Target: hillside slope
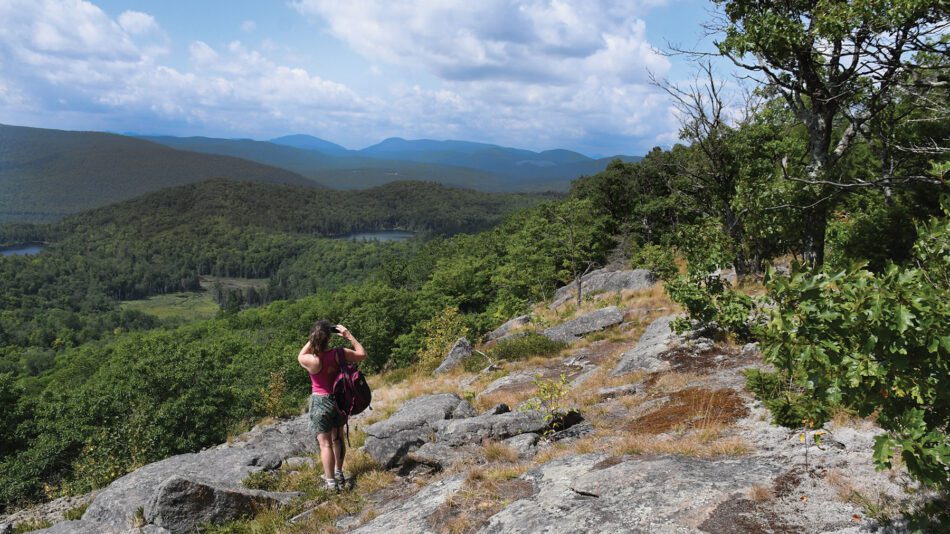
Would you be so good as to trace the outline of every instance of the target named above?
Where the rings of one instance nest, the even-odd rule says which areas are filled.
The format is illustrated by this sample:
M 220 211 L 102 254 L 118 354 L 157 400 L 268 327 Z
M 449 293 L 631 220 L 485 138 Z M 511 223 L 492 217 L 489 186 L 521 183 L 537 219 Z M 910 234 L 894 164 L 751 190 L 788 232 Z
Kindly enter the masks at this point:
M 456 165 L 449 160 L 438 164 L 412 161 L 399 161 L 391 159 L 367 157 L 354 152 L 336 150 L 326 145 L 315 145 L 311 142 L 304 148 L 278 143 L 245 139 L 225 139 L 201 137 L 187 137 L 154 136 L 142 138 L 174 148 L 202 153 L 233 156 L 299 173 L 323 185 L 337 189 L 359 189 L 372 187 L 399 180 L 432 181 L 453 186 L 474 188 L 486 191 L 495 191 L 504 188 L 505 184 L 500 178 L 489 173 Z
M 629 532 L 694 533 L 749 532 L 832 532 L 843 534 L 877 530 L 897 508 L 929 498 L 906 480 L 901 466 L 882 474 L 871 463 L 872 440 L 881 430 L 868 420 L 840 418 L 826 426 L 820 442 L 813 431 L 800 443 L 797 431 L 770 425 L 766 411 L 746 392 L 743 371 L 763 365 L 756 346 L 740 348 L 702 337 L 702 332 L 673 333 L 662 288 L 637 283 L 594 295 L 575 313 L 538 306 L 530 316 L 502 326 L 480 348 L 496 360 L 489 370 L 477 372 L 486 357 L 470 350 L 446 373 L 431 375 L 420 370 L 407 378 L 374 380 L 374 408 L 352 419 L 354 449 L 347 454 L 347 471 L 355 480 L 354 492 L 335 496 L 322 490 L 320 459 L 306 430 L 307 414 L 260 426 L 226 443 L 197 453 L 173 456 L 137 469 L 99 492 L 76 498 L 72 503 L 88 505 L 80 520 L 62 522 L 62 506 L 52 503 L 5 518 L 12 523 L 38 518 L 61 523 L 42 533 L 120 531 L 144 508 L 140 521 L 157 532 L 187 533 L 206 522 L 225 523 L 208 532 L 411 532 L 416 533 Z M 561 343 L 545 353 L 531 352 L 531 336 Z M 252 519 L 242 518 L 264 503 L 273 509 Z M 600 272 L 600 278 L 633 274 Z M 242 503 L 231 507 L 219 504 L 225 500 Z M 194 488 L 189 494 L 171 488 Z
M 316 184 L 294 172 L 232 157 L 181 151 L 140 139 L 98 132 L 76 132 L 0 125 L 0 221 L 51 221 L 68 214 L 128 199 L 155 190 L 218 178 L 224 178 L 241 181 L 295 185 L 312 187 Z

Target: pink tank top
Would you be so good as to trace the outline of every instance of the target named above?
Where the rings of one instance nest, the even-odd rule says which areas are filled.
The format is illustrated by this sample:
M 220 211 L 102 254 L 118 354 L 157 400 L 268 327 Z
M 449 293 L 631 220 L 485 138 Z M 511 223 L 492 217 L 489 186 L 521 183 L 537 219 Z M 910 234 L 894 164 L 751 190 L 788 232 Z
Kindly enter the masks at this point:
M 322 395 L 328 395 L 332 393 L 334 383 L 339 373 L 339 367 L 337 363 L 336 356 L 336 352 L 343 349 L 333 349 L 316 354 L 321 363 L 321 370 L 318 374 L 309 373 L 311 384 L 311 390 L 313 394 Z

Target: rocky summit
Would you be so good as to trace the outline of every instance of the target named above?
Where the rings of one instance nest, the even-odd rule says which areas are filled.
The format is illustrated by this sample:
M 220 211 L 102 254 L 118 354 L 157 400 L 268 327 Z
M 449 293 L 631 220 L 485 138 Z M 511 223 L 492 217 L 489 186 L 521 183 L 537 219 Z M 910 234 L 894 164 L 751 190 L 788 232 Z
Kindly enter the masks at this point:
M 929 498 L 900 468 L 880 473 L 871 464 L 872 441 L 881 431 L 869 420 L 840 418 L 818 430 L 787 429 L 770 424 L 768 412 L 745 390 L 744 370 L 763 367 L 756 345 L 740 347 L 714 341 L 698 331 L 675 334 L 669 326 L 677 316 L 638 311 L 623 300 L 620 305 L 601 308 L 588 306 L 541 330 L 537 323 L 551 322 L 550 316 L 521 318 L 492 334 L 493 341 L 527 329 L 566 343 L 560 354 L 524 361 L 502 361 L 480 373 L 465 373 L 456 362 L 435 376 L 417 378 L 413 385 L 379 386 L 376 398 L 383 413 L 364 416 L 353 422 L 366 437 L 361 452 L 390 478 L 354 499 L 342 494 L 339 502 L 361 503 L 351 511 L 341 504 L 329 524 L 338 531 L 420 533 L 464 532 L 497 533 L 577 532 L 710 533 L 768 533 L 823 532 L 855 534 L 882 528 L 894 503 L 912 504 Z M 252 490 L 242 485 L 249 475 L 266 472 L 278 475 L 288 468 L 320 470 L 305 416 L 257 428 L 226 445 L 145 465 L 88 497 L 89 506 L 80 520 L 61 521 L 39 533 L 190 533 L 203 525 L 227 523 L 271 509 L 295 509 L 288 523 L 306 531 L 321 514 L 329 514 L 328 501 L 310 500 L 301 493 Z M 450 352 L 463 351 L 458 360 L 472 355 L 472 345 L 461 339 Z M 356 493 L 367 483 L 357 474 Z M 902 530 L 900 519 L 887 528 Z

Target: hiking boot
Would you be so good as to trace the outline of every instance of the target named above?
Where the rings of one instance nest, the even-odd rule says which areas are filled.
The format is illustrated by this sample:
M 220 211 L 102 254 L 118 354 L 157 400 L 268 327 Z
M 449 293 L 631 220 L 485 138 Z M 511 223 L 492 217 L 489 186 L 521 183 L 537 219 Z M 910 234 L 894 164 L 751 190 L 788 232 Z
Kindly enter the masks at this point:
M 339 484 L 337 478 L 324 478 L 326 486 L 326 490 L 329 492 L 341 492 L 342 488 Z

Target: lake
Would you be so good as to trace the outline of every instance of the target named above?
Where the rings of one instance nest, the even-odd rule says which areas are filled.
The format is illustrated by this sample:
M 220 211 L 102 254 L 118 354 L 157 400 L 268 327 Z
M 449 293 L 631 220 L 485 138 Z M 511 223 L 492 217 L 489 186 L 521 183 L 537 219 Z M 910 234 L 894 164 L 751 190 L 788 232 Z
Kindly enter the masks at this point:
M 388 230 L 384 231 L 357 233 L 337 237 L 334 239 L 341 239 L 359 241 L 394 242 L 407 240 L 415 236 L 414 232 L 401 231 L 397 230 Z
M 27 243 L 29 244 L 17 245 L 10 248 L 0 249 L 0 255 L 4 256 L 19 255 L 35 255 L 40 253 L 45 247 L 45 245 L 34 243 Z

